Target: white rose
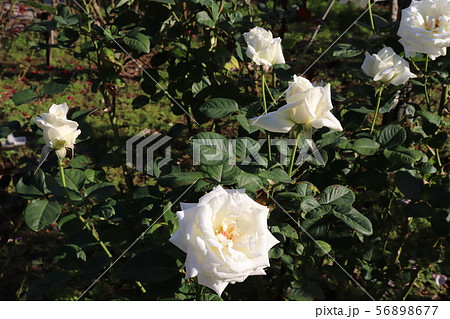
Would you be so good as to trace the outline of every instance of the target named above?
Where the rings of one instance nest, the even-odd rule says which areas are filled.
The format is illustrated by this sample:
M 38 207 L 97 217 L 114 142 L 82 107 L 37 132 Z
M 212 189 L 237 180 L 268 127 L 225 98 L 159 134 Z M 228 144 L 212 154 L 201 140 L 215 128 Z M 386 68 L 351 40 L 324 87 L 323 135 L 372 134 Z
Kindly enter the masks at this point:
M 351 2 L 355 4 L 356 6 L 360 7 L 364 7 L 368 5 L 368 0 L 340 0 L 339 4 L 345 4 L 349 2 Z M 376 1 L 377 0 L 372 0 L 372 3 Z
M 450 46 L 450 2 L 447 0 L 428 0 L 416 1 L 412 0 L 410 7 L 403 10 L 399 28 L 397 35 L 401 37 L 399 41 L 403 46 L 407 57 L 413 56 L 418 53 L 428 54 L 431 59 L 436 59 L 437 57 L 446 55 L 446 48 Z
M 251 59 L 258 65 L 270 66 L 273 64 L 281 64 L 285 63 L 281 45 L 281 39 L 278 37 L 273 39 L 272 33 L 260 27 L 256 27 L 247 32 L 243 34 L 244 38 L 248 46 L 247 48 L 246 55 Z
M 361 67 L 363 71 L 375 81 L 386 83 L 388 82 L 395 85 L 401 85 L 407 82 L 409 78 L 416 78 L 415 74 L 411 73 L 408 62 L 395 53 L 393 49 L 389 47 L 381 49 L 377 54 L 370 55 L 368 52 L 365 52 L 365 59 Z
M 78 123 L 67 118 L 68 107 L 66 103 L 58 105 L 53 104 L 50 108 L 48 113 L 42 113 L 40 117 L 36 117 L 34 120 L 38 127 L 42 129 L 44 138 L 46 144 L 44 147 L 42 157 L 47 156 L 51 149 L 54 149 L 59 159 L 63 159 L 66 154 L 66 148 L 73 148 L 74 145 L 77 138 L 81 132 L 78 128 Z
M 334 115 L 330 112 L 333 108 L 331 98 L 331 89 L 329 83 L 324 87 L 320 85 L 316 87 L 306 79 L 301 77 L 294 76 L 294 82 L 289 83 L 289 88 L 286 93 L 287 100 L 287 104 L 274 112 L 270 112 L 262 116 L 250 119 L 250 123 L 263 128 L 269 131 L 281 133 L 287 133 L 296 124 L 311 126 L 318 129 L 324 126 L 341 131 L 343 130 L 341 124 Z
M 186 278 L 197 276 L 199 284 L 207 286 L 220 295 L 229 283 L 243 282 L 249 275 L 265 275 L 264 268 L 269 266 L 268 250 L 279 242 L 267 229 L 267 217 L 269 209 L 257 203 L 245 194 L 245 190 L 227 190 L 218 185 L 209 193 L 200 198 L 198 204 L 188 203 L 181 203 L 182 211 L 178 211 L 179 228 L 169 240 L 188 255 L 185 262 L 186 270 Z

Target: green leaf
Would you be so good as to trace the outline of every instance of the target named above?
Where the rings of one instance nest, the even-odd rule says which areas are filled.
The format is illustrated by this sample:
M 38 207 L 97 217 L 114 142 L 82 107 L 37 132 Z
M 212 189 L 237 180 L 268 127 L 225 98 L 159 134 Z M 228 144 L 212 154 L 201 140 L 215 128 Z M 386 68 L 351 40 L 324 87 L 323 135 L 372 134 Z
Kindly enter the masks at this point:
M 384 156 L 389 160 L 395 162 L 403 164 L 410 164 L 415 162 L 422 158 L 423 154 L 423 153 L 419 151 L 413 150 L 400 146 L 397 146 L 391 149 L 385 149 L 383 152 Z
M 150 51 L 150 39 L 148 36 L 141 33 L 135 30 L 134 30 L 126 34 L 124 39 L 124 43 L 131 48 L 136 51 L 145 53 L 149 53 Z
M 403 171 L 399 171 L 394 174 L 394 181 L 398 189 L 408 198 L 414 201 L 418 201 L 422 199 L 424 190 L 424 185 L 422 179 L 414 178 L 410 173 Z
M 267 170 L 262 172 L 258 174 L 260 177 L 265 178 L 271 180 L 275 182 L 290 183 L 294 182 L 293 181 L 286 172 L 282 169 L 278 167 L 270 171 Z
M 41 93 L 42 97 L 44 95 L 53 95 L 58 94 L 62 92 L 68 87 L 69 83 L 61 79 L 55 79 L 45 84 L 40 93 Z
M 137 96 L 132 102 L 132 108 L 134 109 L 138 109 L 143 107 L 149 103 L 150 101 L 149 97 L 148 97 L 144 95 L 139 95 L 141 96 Z
M 26 206 L 24 214 L 24 218 L 25 222 L 29 228 L 35 231 L 40 231 L 45 227 L 55 222 L 61 213 L 61 206 L 56 202 L 51 202 L 47 200 L 33 200 Z
M 20 179 L 16 186 L 16 190 L 18 194 L 27 199 L 32 199 L 42 197 L 45 193 L 45 176 L 44 172 L 39 168 L 36 173 L 28 172 Z
M 445 146 L 447 139 L 447 133 L 445 132 L 439 132 L 439 133 L 432 136 L 427 142 L 427 143 L 430 147 L 439 149 Z
M 310 196 L 306 196 L 302 201 L 300 206 L 301 210 L 305 212 L 309 212 L 316 208 L 320 207 L 320 205 L 319 203 L 313 196 L 309 195 Z
M 86 189 L 84 194 L 86 199 L 87 198 L 97 198 L 98 200 L 102 200 L 107 198 L 110 197 L 116 193 L 116 189 L 114 185 L 110 183 L 106 182 L 102 183 L 94 184 Z
M 127 262 L 120 270 L 121 274 L 133 280 L 156 283 L 165 281 L 174 277 L 180 275 L 176 262 L 170 255 L 158 250 L 147 250 L 139 253 Z
M 350 205 L 354 202 L 355 198 L 354 192 L 344 186 L 338 185 L 334 185 L 326 187 L 320 197 L 319 204 L 330 204 L 338 206 L 345 205 Z
M 359 55 L 364 52 L 364 49 L 359 47 L 355 46 L 355 44 L 349 43 L 340 43 L 342 44 L 338 44 L 335 46 L 336 48 L 333 52 L 333 56 L 338 57 L 345 58 L 354 57 Z
M 331 245 L 324 241 L 318 240 L 317 240 L 313 243 L 315 243 L 314 250 L 314 254 L 320 257 L 321 257 L 327 254 L 331 251 L 332 248 Z
M 230 114 L 234 112 L 238 112 L 239 110 L 238 104 L 234 100 L 225 98 L 213 98 L 200 106 L 200 111 L 209 118 L 214 119 L 219 119 L 225 117 Z
M 242 128 L 251 134 L 252 133 L 258 130 L 259 129 L 255 126 L 250 126 L 250 125 L 247 118 L 242 114 L 238 114 L 236 117 L 236 119 Z
M 68 188 L 71 189 L 79 191 L 83 187 L 86 180 L 86 177 L 83 171 L 76 169 L 66 169 L 64 170 L 66 182 Z M 58 172 L 56 176 L 56 177 L 60 179 L 60 173 Z
M 38 96 L 38 95 L 35 91 L 31 89 L 26 89 L 28 90 L 21 91 L 17 93 L 11 98 L 12 100 L 15 104 L 17 106 L 34 101 Z
M 391 148 L 402 145 L 406 139 L 406 130 L 400 126 L 398 125 L 389 125 L 385 127 L 384 127 L 380 133 L 378 137 L 378 140 L 381 145 L 386 148 Z
M 261 189 L 262 185 L 262 183 L 261 178 L 256 175 L 244 172 L 243 172 L 236 178 L 237 184 L 237 188 L 244 188 L 249 191 L 255 191 Z
M 372 225 L 369 219 L 363 215 L 351 206 L 337 206 L 333 211 L 334 215 L 348 226 L 354 230 L 359 232 L 367 236 L 372 235 L 373 231 L 372 229 Z
M 77 156 L 69 162 L 69 165 L 73 168 L 77 168 L 82 169 L 92 165 L 93 163 L 91 159 L 85 155 L 79 155 Z
M 230 151 L 230 144 L 228 140 L 223 136 L 217 133 L 209 132 L 203 132 L 198 134 L 197 134 L 192 138 L 190 147 L 193 160 L 195 165 L 201 164 L 202 165 L 217 165 L 225 163 L 228 159 Z
M 291 225 L 287 224 L 282 224 L 279 232 L 285 236 L 286 237 L 292 238 L 294 239 L 298 239 L 298 234 L 297 232 Z
M 78 32 L 74 30 L 70 29 L 64 29 L 63 31 L 59 33 L 57 38 L 58 44 L 59 44 L 65 47 L 69 47 L 73 44 L 78 40 L 80 36 Z
M 353 150 L 362 155 L 369 155 L 367 156 L 374 155 L 379 149 L 379 144 L 375 141 L 371 139 L 367 138 L 361 138 L 357 140 L 356 140 L 353 145 Z
M 201 11 L 196 14 L 196 21 L 200 24 L 207 27 L 211 27 L 211 28 L 215 26 L 215 21 L 211 19 L 211 18 L 207 12 L 205 11 Z
M 218 165 L 207 165 L 201 166 L 201 170 L 205 172 L 212 178 L 219 183 L 224 184 L 232 184 L 236 181 L 236 177 L 242 172 L 237 166 L 225 163 Z
M 185 185 L 193 184 L 194 183 L 198 180 L 202 178 L 204 178 L 204 174 L 201 172 L 175 172 L 177 173 L 172 173 L 161 176 L 158 178 L 158 182 L 163 186 L 168 186 L 177 187 Z

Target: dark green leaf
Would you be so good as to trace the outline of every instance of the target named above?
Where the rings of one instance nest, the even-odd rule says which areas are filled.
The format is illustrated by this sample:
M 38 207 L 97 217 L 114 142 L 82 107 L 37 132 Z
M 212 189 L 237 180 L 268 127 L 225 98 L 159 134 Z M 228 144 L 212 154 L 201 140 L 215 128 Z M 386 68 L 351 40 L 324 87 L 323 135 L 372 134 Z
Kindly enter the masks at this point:
M 391 148 L 402 145 L 406 139 L 406 130 L 400 126 L 398 125 L 389 125 L 385 127 L 384 127 L 380 133 L 378 137 L 378 140 L 381 145 L 386 148 Z
M 172 173 L 164 175 L 162 175 L 158 178 L 158 182 L 163 186 L 179 187 L 180 186 L 192 184 L 196 182 L 198 180 L 205 177 L 205 175 L 201 172 L 178 172 L 176 173 Z
M 369 219 L 363 215 L 351 206 L 337 206 L 333 211 L 334 215 L 348 226 L 354 230 L 359 232 L 367 236 L 372 235 L 373 231 L 372 229 L 372 225 Z
M 294 182 L 293 181 L 286 172 L 282 169 L 278 167 L 270 171 L 264 171 L 258 174 L 261 177 L 271 180 L 275 182 L 290 183 Z
M 114 185 L 110 183 L 106 182 L 95 184 L 86 189 L 84 194 L 86 198 L 96 198 L 99 200 L 105 199 L 109 197 L 110 197 L 116 193 L 116 189 Z
M 55 222 L 59 216 L 61 212 L 61 206 L 56 202 L 51 202 L 47 200 L 33 200 L 26 206 L 24 214 L 24 218 L 25 222 L 29 228 L 35 231 L 39 231 L 45 227 Z
M 200 24 L 207 27 L 213 27 L 215 26 L 215 22 L 214 22 L 206 11 L 201 11 L 196 14 L 196 21 Z
M 371 139 L 367 138 L 361 138 L 357 140 L 356 140 L 353 145 L 353 150 L 362 155 L 374 155 L 379 149 L 379 144 L 375 141 Z
M 149 103 L 150 101 L 150 100 L 147 96 L 143 95 L 140 95 L 133 100 L 132 104 L 132 108 L 134 109 L 138 109 L 143 107 Z
M 423 154 L 423 153 L 419 151 L 413 150 L 400 146 L 397 146 L 391 149 L 385 149 L 383 152 L 384 156 L 389 160 L 395 162 L 403 164 L 410 164 L 415 162 L 422 158 Z
M 262 188 L 262 183 L 260 178 L 256 175 L 244 172 L 243 172 L 236 178 L 237 184 L 237 188 L 244 188 L 248 190 L 249 191 L 254 191 L 258 190 Z
M 28 90 L 21 91 L 15 94 L 12 98 L 12 100 L 15 104 L 17 106 L 34 101 L 38 96 L 38 95 L 35 91 L 31 89 L 26 89 Z
M 225 163 L 228 159 L 230 151 L 230 144 L 228 140 L 223 136 L 219 134 L 211 132 L 204 132 L 195 135 L 191 142 L 191 151 L 193 159 L 195 165 L 201 164 L 202 165 L 217 165 Z
M 331 245 L 324 241 L 318 240 L 313 243 L 315 243 L 314 250 L 314 254 L 321 257 L 327 254 L 332 250 Z
M 68 87 L 69 83 L 61 79 L 55 79 L 45 84 L 41 91 L 41 95 L 53 95 L 58 94 L 62 92 Z
M 354 202 L 355 198 L 354 192 L 344 186 L 338 185 L 333 185 L 325 188 L 322 194 L 321 193 L 319 204 L 330 204 L 338 206 L 345 205 L 350 205 Z
M 230 99 L 222 98 L 213 98 L 200 106 L 200 111 L 204 114 L 209 118 L 214 119 L 219 119 L 225 117 L 230 114 L 234 112 L 238 112 L 239 110 L 238 104 L 234 100 Z
M 42 170 L 38 169 L 36 173 L 28 172 L 20 179 L 16 186 L 16 190 L 18 194 L 27 199 L 32 199 L 42 197 L 45 193 L 45 175 Z
M 415 178 L 409 173 L 404 171 L 400 171 L 395 173 L 394 178 L 395 183 L 399 190 L 408 198 L 414 201 L 418 201 L 422 198 L 424 190 L 424 185 L 422 179 Z
M 136 51 L 144 53 L 149 53 L 150 51 L 150 39 L 148 36 L 141 33 L 133 30 L 134 31 L 129 32 L 124 39 L 124 43 L 131 48 Z

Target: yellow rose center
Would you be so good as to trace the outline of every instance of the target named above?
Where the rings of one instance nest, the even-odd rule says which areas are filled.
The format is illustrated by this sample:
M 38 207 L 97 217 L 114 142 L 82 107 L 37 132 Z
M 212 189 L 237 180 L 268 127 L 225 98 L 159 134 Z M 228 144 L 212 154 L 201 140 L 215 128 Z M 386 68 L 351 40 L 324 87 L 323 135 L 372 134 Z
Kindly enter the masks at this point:
M 236 230 L 236 221 L 234 220 L 225 220 L 219 228 L 215 229 L 215 234 L 218 240 L 223 244 L 225 244 L 224 241 L 229 241 L 229 240 L 233 241 L 239 237 L 239 235 Z
M 439 17 L 436 18 L 428 16 L 426 18 L 425 27 L 427 30 L 432 31 L 436 29 L 437 28 L 439 28 L 440 24 Z

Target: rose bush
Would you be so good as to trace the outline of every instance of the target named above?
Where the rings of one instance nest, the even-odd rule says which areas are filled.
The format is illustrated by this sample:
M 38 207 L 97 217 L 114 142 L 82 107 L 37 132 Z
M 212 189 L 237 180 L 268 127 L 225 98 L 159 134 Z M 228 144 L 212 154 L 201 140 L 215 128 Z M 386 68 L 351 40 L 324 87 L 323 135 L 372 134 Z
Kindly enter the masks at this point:
M 270 209 L 257 203 L 246 194 L 244 189 L 229 190 L 223 188 L 219 185 L 210 192 L 199 199 L 199 204 L 181 203 L 182 210 L 176 213 L 180 224 L 179 229 L 169 240 L 187 254 L 185 263 L 186 271 L 186 278 L 198 276 L 198 282 L 212 289 L 220 296 L 228 284 L 243 281 L 249 276 L 256 275 L 265 275 L 264 267 L 270 267 L 268 252 L 279 241 L 267 230 L 267 216 Z
M 400 38 L 399 42 L 403 45 L 406 57 L 414 56 L 418 53 L 422 53 L 426 54 L 433 60 L 440 56 L 445 56 L 447 52 L 447 47 L 450 47 L 450 6 L 448 0 L 423 0 L 419 1 L 413 0 L 408 8 L 402 10 L 402 16 L 397 34 Z
M 410 70 L 408 62 L 396 54 L 392 48 L 388 47 L 382 49 L 376 54 L 371 55 L 367 52 L 365 52 L 365 58 L 361 67 L 363 71 L 375 81 L 397 85 L 401 85 L 407 82 L 411 78 L 417 77 Z
M 385 84 L 400 81 L 407 68 L 395 55 L 381 53 L 367 65 L 380 77 L 381 85 L 364 75 L 361 66 L 366 51 L 375 52 L 388 44 L 402 57 L 396 24 L 390 24 L 385 0 L 372 8 L 378 15 L 371 27 L 369 16 L 330 1 L 330 15 L 337 19 L 318 21 L 327 2 L 307 1 L 307 7 L 283 6 L 280 1 L 120 1 L 105 3 L 95 0 L 82 5 L 91 16 L 70 2 L 48 7 L 32 0 L 25 2 L 50 13 L 50 20 L 37 21 L 26 29 L 33 44 L 29 72 L 25 68 L 10 80 L 20 83 L 12 99 L 0 92 L 4 111 L 0 116 L 10 121 L 0 126 L 0 137 L 27 136 L 28 145 L 3 151 L 0 169 L 0 233 L 1 293 L 10 299 L 185 300 L 405 300 L 431 298 L 448 299 L 448 286 L 436 286 L 432 274 L 449 275 L 449 257 L 445 248 L 450 229 L 447 160 L 448 129 L 449 55 L 430 61 L 421 53 L 408 59 L 418 77 L 400 86 Z M 62 153 L 80 127 L 81 131 L 74 159 L 62 161 L 51 153 L 46 163 L 36 170 L 38 148 L 56 146 Z M 42 106 L 57 100 L 71 100 L 74 107 L 53 106 L 48 114 L 39 117 L 49 144 L 29 120 Z M 56 49 L 61 58 L 52 66 L 36 73 L 32 67 L 42 64 L 44 55 L 38 49 Z M 246 38 L 256 26 L 271 30 L 254 37 L 247 43 Z M 52 127 L 66 131 L 60 123 L 66 123 L 69 137 L 50 134 Z M 58 33 L 51 45 L 40 40 L 50 31 Z M 302 74 L 331 84 L 320 85 L 293 74 Z M 15 74 L 2 60 L 2 77 Z M 443 13 L 448 3 L 435 1 Z M 282 54 L 279 40 L 273 39 L 272 33 L 284 41 Z M 311 43 L 309 54 L 301 55 Z M 346 29 L 351 20 L 360 19 Z M 317 144 L 311 148 L 311 137 Z

